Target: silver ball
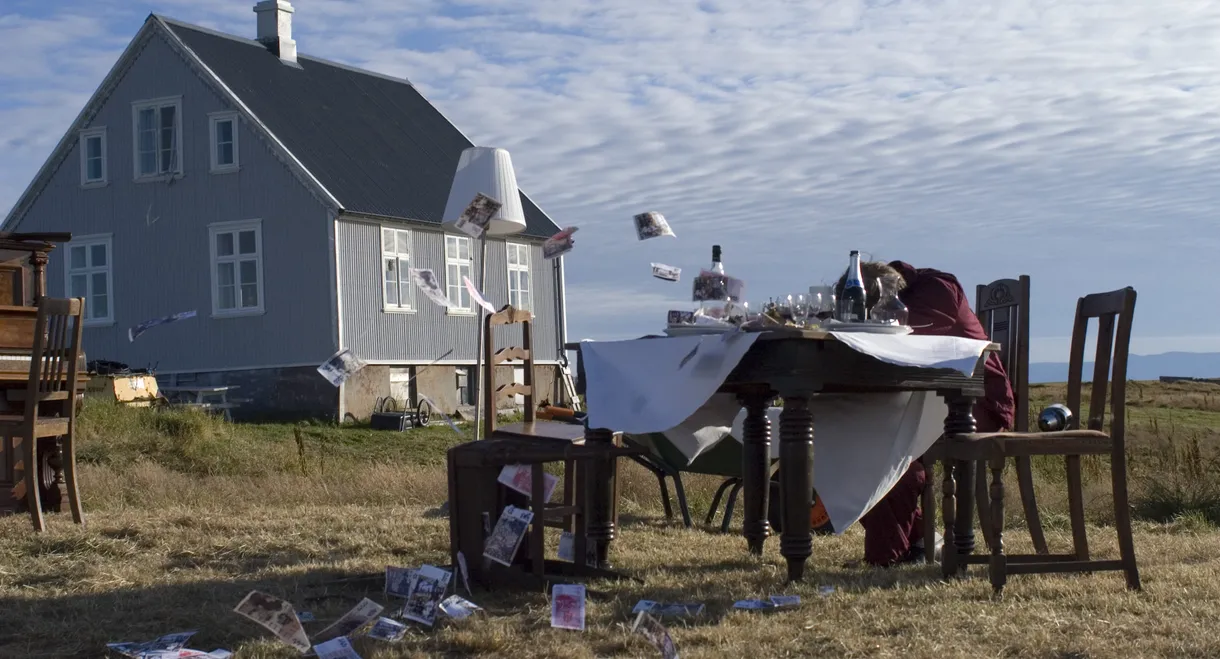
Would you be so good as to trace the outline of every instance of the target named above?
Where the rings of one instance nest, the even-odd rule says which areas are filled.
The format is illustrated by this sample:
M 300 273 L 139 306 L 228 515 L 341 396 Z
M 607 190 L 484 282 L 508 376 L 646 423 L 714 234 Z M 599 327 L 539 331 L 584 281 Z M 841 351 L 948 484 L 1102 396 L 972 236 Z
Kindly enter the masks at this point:
M 1070 409 L 1061 404 L 1053 404 L 1042 411 L 1039 415 L 1037 421 L 1039 429 L 1044 432 L 1051 432 L 1065 430 L 1071 425 L 1073 419 L 1073 415 Z

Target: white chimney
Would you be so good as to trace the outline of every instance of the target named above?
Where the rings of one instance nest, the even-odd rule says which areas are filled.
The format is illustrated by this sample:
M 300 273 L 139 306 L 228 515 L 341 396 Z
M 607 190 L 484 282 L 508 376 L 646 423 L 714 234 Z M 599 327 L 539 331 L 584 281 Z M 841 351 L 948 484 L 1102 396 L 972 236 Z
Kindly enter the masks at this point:
M 262 0 L 255 5 L 253 10 L 257 15 L 257 40 L 264 44 L 284 62 L 295 64 L 297 60 L 296 43 L 292 38 L 292 15 L 295 11 L 287 0 Z

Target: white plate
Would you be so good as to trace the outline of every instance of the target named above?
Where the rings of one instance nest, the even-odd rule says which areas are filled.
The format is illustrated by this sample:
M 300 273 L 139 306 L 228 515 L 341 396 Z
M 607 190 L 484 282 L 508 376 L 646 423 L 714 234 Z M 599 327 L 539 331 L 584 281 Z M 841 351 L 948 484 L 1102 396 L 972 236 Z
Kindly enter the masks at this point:
M 905 335 L 913 332 L 913 328 L 906 325 L 889 325 L 874 323 L 834 323 L 821 326 L 821 329 L 832 332 L 849 332 L 883 334 L 898 335 Z
M 669 336 L 673 337 L 677 336 L 708 335 L 721 334 L 737 329 L 731 326 L 724 327 L 704 325 L 673 325 L 667 327 L 664 331 Z

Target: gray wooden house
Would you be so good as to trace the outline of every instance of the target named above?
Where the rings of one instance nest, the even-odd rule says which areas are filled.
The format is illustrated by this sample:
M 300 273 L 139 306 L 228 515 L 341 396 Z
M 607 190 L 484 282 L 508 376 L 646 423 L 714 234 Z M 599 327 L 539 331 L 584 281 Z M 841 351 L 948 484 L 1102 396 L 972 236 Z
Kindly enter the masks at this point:
M 3 226 L 6 231 L 70 230 L 74 240 L 52 254 L 47 277 L 49 294 L 87 298 L 85 349 L 90 358 L 156 367 L 160 384 L 224 384 L 241 386 L 235 395 L 250 400 L 244 411 L 269 415 L 369 416 L 377 397 L 424 393 L 447 412 L 474 403 L 477 315 L 460 277 L 477 273 L 478 244 L 440 224 L 459 154 L 473 144 L 407 81 L 298 54 L 291 33 L 292 6 L 282 0 L 266 0 L 255 6 L 258 40 L 244 39 L 151 14 L 11 211 Z M 488 241 L 486 298 L 497 307 L 507 303 L 530 309 L 535 317 L 534 344 L 540 392 L 561 398 L 558 378 L 565 336 L 563 259 L 543 260 L 541 243 L 559 227 L 523 193 L 527 230 L 517 236 Z M 337 390 L 315 368 L 340 348 L 348 348 L 370 365 Z M 441 277 L 456 308 L 436 306 L 411 284 L 407 267 L 431 268 Z M 193 309 L 198 317 L 154 329 L 130 342 L 126 330 L 145 320 Z M 435 367 L 420 369 L 450 351 Z

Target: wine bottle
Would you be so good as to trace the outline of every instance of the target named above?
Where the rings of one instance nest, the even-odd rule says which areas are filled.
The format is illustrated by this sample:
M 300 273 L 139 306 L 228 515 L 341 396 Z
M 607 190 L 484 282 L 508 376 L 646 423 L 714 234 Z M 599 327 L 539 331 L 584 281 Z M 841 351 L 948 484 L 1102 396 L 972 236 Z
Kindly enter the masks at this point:
M 710 270 L 718 274 L 724 274 L 725 272 L 721 259 L 721 245 L 712 245 L 712 264 Z
M 838 302 L 839 310 L 839 320 L 845 322 L 865 322 L 867 318 L 867 294 L 863 284 L 859 252 L 858 250 L 851 250 L 850 257 L 843 292 Z

